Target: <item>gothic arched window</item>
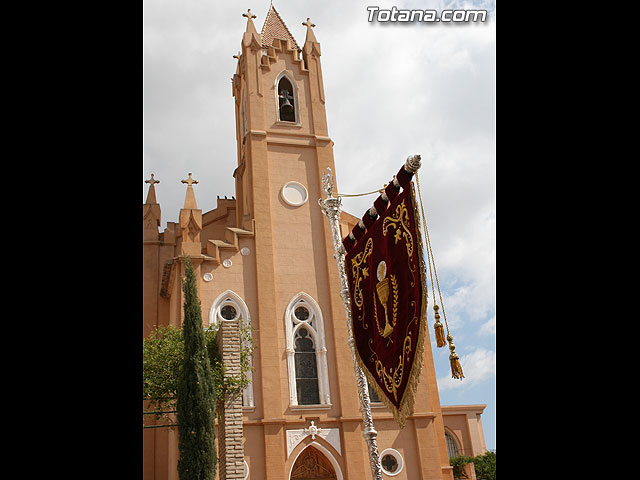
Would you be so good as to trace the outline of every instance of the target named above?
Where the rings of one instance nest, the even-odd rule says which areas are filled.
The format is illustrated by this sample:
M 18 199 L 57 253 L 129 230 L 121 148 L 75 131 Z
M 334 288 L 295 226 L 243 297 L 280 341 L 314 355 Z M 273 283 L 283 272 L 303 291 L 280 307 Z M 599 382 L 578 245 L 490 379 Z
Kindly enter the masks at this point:
M 242 298 L 233 291 L 228 290 L 223 293 L 214 301 L 209 314 L 209 328 L 216 330 L 222 320 L 234 320 L 239 318 L 246 328 L 251 328 L 251 321 L 248 308 Z M 247 373 L 251 383 L 243 390 L 242 401 L 242 406 L 247 407 L 254 407 L 254 401 L 252 375 L 252 368 Z M 252 365 L 252 358 L 249 363 Z
M 447 446 L 448 453 L 449 457 L 454 457 L 460 455 L 460 450 L 457 441 L 451 433 L 445 429 L 445 434 Z
M 295 338 L 294 347 L 296 386 L 297 399 L 299 405 L 312 405 L 320 403 L 319 398 L 318 377 L 316 355 L 316 351 L 313 339 L 309 332 L 305 327 L 301 327 L 297 331 Z
M 308 295 L 304 293 L 298 293 L 290 302 L 285 312 L 287 354 L 288 362 L 290 397 L 290 406 L 311 405 L 330 405 L 329 387 L 323 318 L 318 304 Z
M 296 122 L 296 115 L 297 105 L 296 92 L 291 80 L 284 73 L 279 76 L 277 83 L 278 115 L 278 120 L 288 122 Z

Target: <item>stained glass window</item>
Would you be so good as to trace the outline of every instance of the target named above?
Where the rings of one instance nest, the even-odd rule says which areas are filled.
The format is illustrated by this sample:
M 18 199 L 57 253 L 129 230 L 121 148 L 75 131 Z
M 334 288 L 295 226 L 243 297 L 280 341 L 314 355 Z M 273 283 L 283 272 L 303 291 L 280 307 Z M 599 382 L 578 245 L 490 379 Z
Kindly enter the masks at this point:
M 286 346 L 290 403 L 292 407 L 301 406 L 331 405 L 329 387 L 326 348 L 324 336 L 322 312 L 314 299 L 302 292 L 291 299 L 287 307 L 285 316 Z
M 449 432 L 445 431 L 445 434 L 448 452 L 449 457 L 452 457 L 460 455 L 459 449 L 457 443 L 453 437 Z
M 380 453 L 382 472 L 390 476 L 395 476 L 399 474 L 402 470 L 404 465 L 404 461 L 401 454 L 396 450 L 392 448 L 387 448 Z
M 313 341 L 308 332 L 305 328 L 300 328 L 296 334 L 295 347 L 295 357 L 296 387 L 299 406 L 300 405 L 320 404 L 318 384 L 318 379 L 315 348 Z
M 220 313 L 220 314 L 224 319 L 228 320 L 232 320 L 236 318 L 237 314 L 236 310 L 233 306 L 229 305 L 226 305 L 221 308 Z
M 303 321 L 308 319 L 309 317 L 309 311 L 304 306 L 300 306 L 295 309 L 295 314 L 296 318 Z
M 381 464 L 385 471 L 389 473 L 394 473 L 398 468 L 398 463 L 396 459 L 393 455 L 389 454 L 387 454 L 383 456 L 381 460 Z

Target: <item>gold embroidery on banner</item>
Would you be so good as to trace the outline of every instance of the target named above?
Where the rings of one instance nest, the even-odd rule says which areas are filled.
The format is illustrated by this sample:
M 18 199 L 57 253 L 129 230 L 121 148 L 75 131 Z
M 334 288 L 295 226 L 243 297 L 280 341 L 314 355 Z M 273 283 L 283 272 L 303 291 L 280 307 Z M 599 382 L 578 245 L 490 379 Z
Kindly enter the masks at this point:
M 369 356 L 369 361 L 375 364 L 375 369 L 379 379 L 381 380 L 388 392 L 393 394 L 396 401 L 398 401 L 397 396 L 397 390 L 401 384 L 404 373 L 404 365 L 405 361 L 409 360 L 409 355 L 412 350 L 411 346 L 412 334 L 409 330 L 410 326 L 414 321 L 418 321 L 417 310 L 417 302 L 411 301 L 410 305 L 414 307 L 414 311 L 412 319 L 407 325 L 406 334 L 403 343 L 402 355 L 399 358 L 399 362 L 395 369 L 391 367 L 388 374 L 383 362 L 378 359 L 377 353 L 372 348 L 373 339 L 369 339 L 368 346 L 372 354 Z M 381 331 L 379 324 L 378 331 Z M 375 301 L 374 303 L 374 313 L 375 311 Z M 376 315 L 376 324 L 377 322 L 377 313 Z
M 396 245 L 403 236 L 406 240 L 407 252 L 409 257 L 411 257 L 413 252 L 413 238 L 409 229 L 409 213 L 404 201 L 404 200 L 396 207 L 395 216 L 389 216 L 384 219 L 383 224 L 383 236 L 387 236 L 387 231 L 390 226 L 397 228 L 399 222 L 404 231 L 396 232 L 395 237 L 394 236 Z
M 398 401 L 397 394 L 397 389 L 400 387 L 404 373 L 404 367 L 405 361 L 409 359 L 409 355 L 411 352 L 411 332 L 405 338 L 403 343 L 402 354 L 399 358 L 399 362 L 395 369 L 391 367 L 388 373 L 382 362 L 378 359 L 376 354 L 371 347 L 372 339 L 369 340 L 369 348 L 373 353 L 370 358 L 370 361 L 375 361 L 375 368 L 379 379 L 381 379 L 387 392 L 392 393 L 396 402 Z
M 414 247 L 413 241 L 413 237 L 409 229 L 410 225 L 409 217 L 409 213 L 404 200 L 396 207 L 395 216 L 387 216 L 383 222 L 383 236 L 387 236 L 388 227 L 394 227 L 396 231 L 394 238 L 396 245 L 404 236 L 408 257 L 408 263 L 412 278 L 410 286 L 415 287 L 415 275 L 416 267 L 412 265 L 411 261 Z
M 363 327 L 364 329 L 368 329 L 368 325 L 364 320 L 364 305 L 362 291 L 360 287 L 360 282 L 365 278 L 369 276 L 368 269 L 366 261 L 373 251 L 373 240 L 370 236 L 363 250 L 351 260 L 352 265 L 353 287 L 354 295 L 353 297 L 355 305 L 359 308 L 363 315 L 358 315 L 358 320 L 362 321 Z
M 392 274 L 390 278 L 385 278 L 376 285 L 376 289 L 380 302 L 383 306 L 385 311 L 385 325 L 384 329 L 381 328 L 378 320 L 377 309 L 377 303 L 374 298 L 374 317 L 376 322 L 378 333 L 384 338 L 388 337 L 393 331 L 396 325 L 397 321 L 399 291 L 397 279 L 397 276 Z M 393 292 L 392 311 L 392 324 L 389 323 L 387 308 L 389 293 L 389 281 L 390 279 Z M 391 338 L 389 342 L 394 342 Z

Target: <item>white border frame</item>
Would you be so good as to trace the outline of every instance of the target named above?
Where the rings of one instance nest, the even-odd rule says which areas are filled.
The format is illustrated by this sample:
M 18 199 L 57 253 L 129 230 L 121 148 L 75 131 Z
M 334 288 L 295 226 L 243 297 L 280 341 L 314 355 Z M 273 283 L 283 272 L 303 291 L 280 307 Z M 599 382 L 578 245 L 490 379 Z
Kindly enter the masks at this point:
M 328 376 L 327 355 L 325 340 L 324 323 L 320 307 L 312 297 L 304 292 L 300 292 L 292 298 L 285 311 L 285 318 L 286 348 L 288 369 L 290 402 L 290 407 L 299 409 L 304 408 L 311 409 L 331 406 Z M 320 404 L 314 405 L 299 405 L 297 397 L 295 366 L 295 347 L 294 342 L 295 334 L 304 323 L 313 339 L 316 351 L 316 361 L 318 376 L 318 383 Z M 305 306 L 311 314 L 307 320 L 301 321 L 295 317 L 294 312 L 298 306 Z M 308 325 L 312 320 L 315 324 L 314 326 Z
M 307 189 L 302 183 L 295 181 L 289 181 L 284 184 L 280 191 L 280 194 L 284 202 L 291 206 L 295 207 L 299 207 L 305 204 L 309 199 L 309 194 Z M 285 189 L 290 185 L 295 185 L 300 187 L 304 190 L 305 198 L 301 203 L 295 203 L 290 201 L 285 195 Z
M 299 110 L 299 96 L 297 83 L 290 72 L 285 69 L 276 76 L 274 87 L 275 95 L 276 123 L 280 125 L 295 126 L 302 126 Z M 294 107 L 295 122 L 286 121 L 280 119 L 278 86 L 280 81 L 284 77 L 286 77 L 293 87 Z
M 378 455 L 381 463 L 383 457 L 388 454 L 392 455 L 398 463 L 399 468 L 396 472 L 392 473 L 386 471 L 384 467 L 381 464 L 382 473 L 388 476 L 395 476 L 399 475 L 402 471 L 404 466 L 404 460 L 400 452 L 392 448 L 388 448 L 384 450 Z
M 212 328 L 216 330 L 221 321 L 226 321 L 220 314 L 221 308 L 227 305 L 231 305 L 235 308 L 241 321 L 247 326 L 251 327 L 251 320 L 248 307 L 241 297 L 231 290 L 226 290 L 213 301 L 209 314 L 209 323 L 208 328 Z M 255 407 L 254 398 L 252 370 L 253 372 L 253 359 L 250 358 L 250 368 L 247 374 L 249 378 L 249 385 L 243 391 L 243 407 Z

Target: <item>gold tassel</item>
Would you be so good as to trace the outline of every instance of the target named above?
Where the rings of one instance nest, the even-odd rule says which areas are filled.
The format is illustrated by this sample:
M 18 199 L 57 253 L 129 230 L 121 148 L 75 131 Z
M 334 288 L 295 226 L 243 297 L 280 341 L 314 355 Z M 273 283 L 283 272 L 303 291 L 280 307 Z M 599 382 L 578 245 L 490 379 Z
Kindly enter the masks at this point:
M 451 352 L 449 359 L 450 359 L 450 363 L 451 367 L 452 377 L 456 379 L 460 379 L 464 378 L 463 372 L 459 360 L 459 356 L 455 352 L 455 346 L 452 341 L 452 337 L 448 334 L 447 339 L 449 343 L 449 348 Z
M 444 328 L 440 320 L 440 316 L 438 312 L 439 306 L 434 304 L 435 318 L 434 329 L 437 347 L 442 347 L 446 345 L 444 332 Z

